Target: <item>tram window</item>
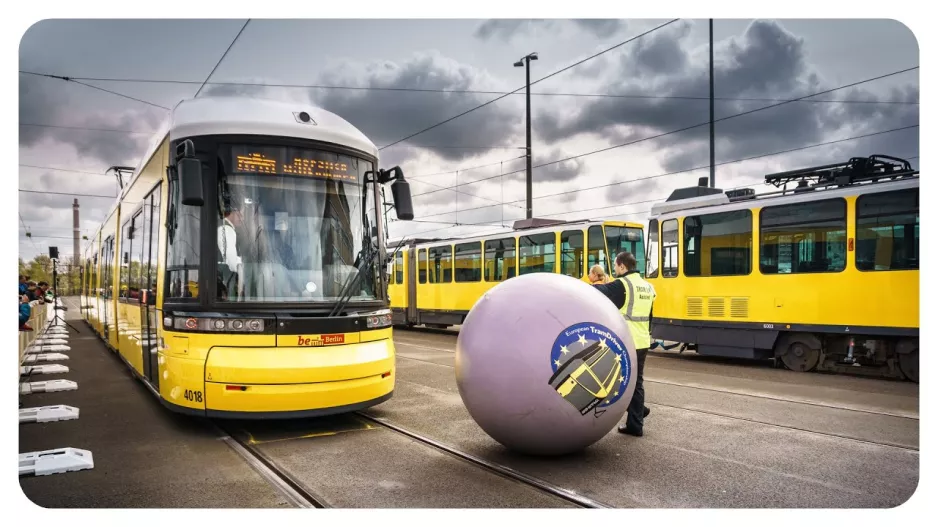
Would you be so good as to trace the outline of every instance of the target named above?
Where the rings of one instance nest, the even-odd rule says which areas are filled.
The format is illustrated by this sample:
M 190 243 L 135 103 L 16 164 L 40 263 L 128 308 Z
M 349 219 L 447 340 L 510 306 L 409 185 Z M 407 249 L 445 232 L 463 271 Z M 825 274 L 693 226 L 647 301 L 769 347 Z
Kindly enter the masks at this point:
M 646 278 L 654 278 L 658 276 L 659 258 L 659 248 L 658 239 L 659 241 L 658 222 L 657 218 L 649 221 L 648 232 L 648 242 L 646 258 L 646 270 L 645 274 Z
M 132 246 L 133 219 L 126 221 L 121 230 L 121 235 L 119 249 L 120 253 L 120 257 L 118 261 L 119 275 L 119 288 L 118 290 L 119 298 L 126 299 L 130 297 L 131 286 L 130 281 Z
M 394 284 L 404 284 L 404 269 L 403 271 L 404 262 L 403 253 L 400 251 L 398 251 L 395 256 L 394 269 L 395 270 L 394 277 Z
M 430 264 L 429 283 L 450 283 L 452 280 L 452 246 L 442 246 L 440 247 L 433 247 L 429 249 L 429 258 Z
M 418 265 L 419 283 L 423 284 L 427 283 L 427 249 L 420 249 L 418 252 Z
M 605 229 L 607 245 L 609 253 L 612 258 L 616 258 L 621 252 L 630 252 L 636 259 L 639 272 L 643 274 L 645 269 L 645 256 L 643 235 L 640 229 L 629 227 L 623 227 L 606 225 Z
M 919 269 L 919 189 L 906 189 L 895 191 L 863 195 L 858 198 L 856 210 L 856 268 L 862 271 L 879 271 Z
M 141 257 L 143 242 L 142 238 L 143 226 L 142 210 L 136 213 L 131 220 L 130 243 L 127 249 L 129 256 L 128 271 L 129 269 L 128 288 L 126 298 L 135 302 L 139 302 L 141 286 L 140 287 L 142 266 Z
M 455 245 L 455 282 L 477 282 L 481 281 L 481 273 L 482 260 L 481 249 L 482 247 L 481 242 L 472 242 L 468 243 Z
M 598 264 L 602 266 L 607 273 L 611 272 L 606 252 L 605 239 L 603 232 L 602 226 L 596 225 L 590 227 L 587 232 L 588 236 L 587 268 L 590 268 L 594 265 Z
M 662 222 L 662 258 L 663 260 L 661 268 L 663 277 L 676 277 L 678 274 L 679 252 L 678 241 L 678 223 L 676 219 L 673 219 Z
M 516 242 L 515 238 L 506 238 L 504 239 L 492 240 L 486 241 L 484 245 L 485 251 L 485 280 L 493 282 L 504 281 L 516 275 Z
M 760 238 L 760 269 L 763 274 L 788 274 L 834 272 L 844 271 L 846 263 L 846 201 L 839 198 L 763 208 L 760 214 L 761 233 Z
M 697 216 L 689 216 L 684 219 L 684 276 L 729 276 L 750 274 L 751 268 L 752 234 L 752 214 L 750 209 Z
M 149 241 L 149 249 L 147 261 L 147 267 L 149 279 L 145 284 L 149 291 L 149 295 L 154 295 L 151 301 L 155 303 L 155 294 L 158 280 L 157 271 L 159 258 L 158 249 L 159 236 L 162 216 L 160 207 L 161 203 L 161 184 L 155 188 L 151 195 L 152 199 L 149 204 L 151 213 L 148 216 L 150 224 L 149 227 L 150 232 Z
M 519 270 L 519 275 L 541 272 L 554 272 L 554 266 L 556 258 L 556 234 L 552 232 L 547 233 L 536 234 L 520 237 L 519 242 L 520 261 Z
M 584 236 L 582 231 L 563 231 L 561 234 L 561 274 L 577 278 L 582 278 L 584 274 L 583 269 L 583 241 Z
M 201 208 L 182 204 L 178 181 L 170 179 L 169 188 L 169 205 L 166 237 L 167 249 L 165 279 L 166 297 L 178 301 L 192 301 L 199 296 L 200 238 Z M 213 167 L 203 161 L 202 166 L 203 173 L 213 173 Z

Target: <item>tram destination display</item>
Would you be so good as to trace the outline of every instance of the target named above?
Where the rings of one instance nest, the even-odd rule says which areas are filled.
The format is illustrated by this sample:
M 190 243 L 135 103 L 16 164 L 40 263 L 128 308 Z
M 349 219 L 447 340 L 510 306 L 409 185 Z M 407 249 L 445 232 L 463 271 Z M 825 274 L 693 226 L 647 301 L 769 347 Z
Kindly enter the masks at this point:
M 352 182 L 358 182 L 358 169 L 352 158 L 328 152 L 306 149 L 279 147 L 259 147 L 231 146 L 231 171 L 235 174 L 262 174 L 304 176 L 325 179 Z

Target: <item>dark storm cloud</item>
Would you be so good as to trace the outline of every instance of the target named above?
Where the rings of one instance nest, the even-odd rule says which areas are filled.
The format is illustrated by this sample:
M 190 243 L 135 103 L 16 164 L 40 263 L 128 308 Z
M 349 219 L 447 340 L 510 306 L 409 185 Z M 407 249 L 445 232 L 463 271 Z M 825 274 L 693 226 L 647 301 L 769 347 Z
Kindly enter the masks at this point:
M 51 140 L 75 148 L 78 154 L 107 166 L 122 164 L 136 165 L 151 139 L 149 135 L 124 133 L 119 131 L 144 131 L 155 130 L 167 113 L 162 109 L 149 107 L 112 113 L 89 113 L 82 108 L 83 104 L 73 97 L 62 81 L 27 75 L 20 75 L 20 124 L 52 126 L 20 126 L 20 146 L 31 147 L 45 140 Z M 82 130 L 60 128 L 54 126 L 104 129 L 118 131 Z
M 565 20 L 543 19 L 492 19 L 484 22 L 474 32 L 475 37 L 484 40 L 488 40 L 494 37 L 507 42 L 516 36 L 534 33 L 542 29 L 552 29 L 570 22 L 576 27 L 598 38 L 608 38 L 625 30 L 626 24 L 625 20 L 611 19 L 581 19 Z
M 717 162 L 763 154 L 894 127 L 917 123 L 918 105 L 846 104 L 796 102 L 716 123 Z M 755 21 L 742 34 L 715 45 L 714 81 L 718 98 L 796 98 L 827 88 L 806 58 L 805 41 L 771 21 Z M 537 118 L 539 138 L 551 143 L 585 133 L 623 143 L 707 122 L 709 115 L 707 100 L 606 98 L 593 100 L 581 106 L 574 115 L 563 116 L 549 110 Z M 608 91 L 614 93 L 639 93 L 674 96 L 705 96 L 710 92 L 705 48 L 692 50 L 686 45 L 687 24 L 657 32 L 624 55 L 620 63 L 620 78 Z M 704 126 L 642 143 L 658 150 L 664 168 L 669 171 L 686 169 L 709 162 L 709 128 Z M 773 104 L 769 101 L 718 101 L 716 105 L 716 119 Z M 876 96 L 862 87 L 824 95 L 824 99 L 877 100 Z M 905 88 L 892 95 L 900 100 L 917 100 L 917 89 Z
M 493 98 L 489 95 L 388 91 L 344 90 L 317 90 L 309 94 L 316 104 L 341 116 L 357 127 L 380 147 L 445 120 Z M 480 70 L 457 62 L 433 52 L 418 54 L 403 63 L 386 61 L 357 67 L 346 64 L 324 71 L 320 77 L 320 83 L 334 85 L 391 88 L 410 88 L 440 90 L 492 89 L 492 81 Z M 458 161 L 478 155 L 478 150 L 433 147 L 472 146 L 512 146 L 523 122 L 523 111 L 508 98 L 414 137 L 406 142 L 412 145 L 428 145 L 426 149 L 447 160 Z M 396 145 L 382 152 L 385 156 L 392 148 L 401 148 Z

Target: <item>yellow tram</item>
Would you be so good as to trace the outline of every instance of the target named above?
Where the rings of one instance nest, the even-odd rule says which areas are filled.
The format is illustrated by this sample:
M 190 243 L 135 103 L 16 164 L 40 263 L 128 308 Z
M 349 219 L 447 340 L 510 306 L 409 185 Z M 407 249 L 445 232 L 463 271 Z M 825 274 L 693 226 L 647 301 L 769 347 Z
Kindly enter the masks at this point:
M 513 231 L 485 236 L 440 240 L 409 240 L 392 257 L 389 287 L 392 314 L 395 325 L 411 326 L 418 325 L 441 328 L 461 324 L 471 308 L 482 295 L 500 282 L 519 275 L 537 272 L 559 273 L 587 281 L 589 268 L 596 264 L 602 265 L 607 275 L 611 276 L 610 258 L 623 251 L 632 252 L 644 266 L 644 236 L 641 224 L 617 221 L 585 221 L 567 222 L 537 219 L 516 221 Z
M 666 202 L 654 205 L 648 227 L 648 248 L 646 278 L 657 291 L 651 330 L 655 338 L 690 343 L 700 355 L 765 359 L 776 358 L 794 371 L 818 370 L 872 372 L 918 381 L 919 287 L 919 176 L 907 161 L 887 156 L 873 156 L 842 163 L 768 175 L 765 182 L 785 189 L 757 196 L 752 189 L 724 192 L 706 186 L 706 177 L 695 187 L 675 190 Z
M 205 98 L 185 101 L 176 106 L 128 182 L 120 181 L 120 196 L 84 252 L 82 303 L 83 318 L 159 400 L 171 410 L 208 417 L 237 418 L 300 417 L 352 411 L 390 399 L 395 385 L 395 355 L 383 268 L 386 263 L 383 184 L 390 183 L 398 219 L 413 219 L 410 191 L 400 169 L 377 170 L 378 150 L 368 138 L 339 116 L 305 105 L 237 97 Z

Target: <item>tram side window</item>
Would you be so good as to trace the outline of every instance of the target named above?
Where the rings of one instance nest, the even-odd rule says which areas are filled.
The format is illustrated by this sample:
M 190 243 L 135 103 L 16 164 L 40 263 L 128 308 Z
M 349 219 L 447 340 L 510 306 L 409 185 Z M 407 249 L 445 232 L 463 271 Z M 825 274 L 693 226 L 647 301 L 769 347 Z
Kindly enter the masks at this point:
M 429 249 L 429 258 L 430 264 L 429 283 L 448 283 L 452 282 L 452 246 L 441 246 L 439 247 L 433 247 Z
M 582 231 L 563 231 L 561 234 L 561 274 L 581 279 L 584 275 L 583 268 L 583 251 L 584 247 L 583 240 L 584 236 Z
M 519 270 L 519 275 L 541 272 L 554 272 L 554 265 L 556 258 L 556 235 L 552 232 L 547 233 L 536 234 L 520 237 L 519 242 L 520 261 Z
M 645 268 L 645 256 L 643 235 L 641 229 L 637 229 L 632 227 L 606 226 L 605 229 L 607 244 L 610 256 L 614 259 L 622 252 L 629 252 L 636 258 L 638 271 L 643 274 Z
M 597 225 L 589 228 L 587 232 L 588 236 L 587 268 L 591 268 L 594 265 L 598 264 L 602 266 L 607 274 L 611 273 L 605 247 L 605 239 L 602 227 Z
M 146 241 L 142 239 L 143 225 L 143 220 L 142 211 L 138 211 L 131 220 L 130 243 L 128 249 L 130 253 L 128 268 L 129 272 L 127 298 L 139 303 L 141 288 L 141 278 L 142 264 L 141 259 L 142 245 Z
M 395 256 L 394 267 L 395 272 L 394 275 L 394 284 L 403 284 L 404 280 L 404 272 L 403 268 L 404 264 L 404 259 L 402 251 L 398 251 Z
M 856 222 L 856 268 L 862 271 L 919 270 L 919 189 L 906 189 L 895 191 L 862 195 L 857 199 Z
M 133 224 L 133 219 L 126 221 L 121 230 L 121 235 L 119 249 L 120 253 L 120 257 L 118 261 L 119 271 L 119 286 L 118 293 L 120 298 L 124 299 L 129 298 L 130 288 L 131 252 Z
M 658 275 L 659 259 L 659 248 L 658 239 L 659 241 L 658 222 L 657 218 L 649 221 L 648 232 L 648 242 L 646 260 L 646 270 L 645 274 L 646 278 L 656 278 Z
M 192 301 L 198 297 L 199 292 L 200 242 L 200 217 L 201 207 L 186 206 L 182 204 L 178 181 L 171 178 L 169 185 L 169 196 L 166 239 L 167 247 L 165 282 L 166 296 L 177 301 Z M 209 165 L 203 162 L 203 173 L 212 173 Z
M 149 247 L 147 250 L 147 276 L 142 284 L 142 286 L 147 288 L 149 297 L 148 301 L 151 305 L 155 305 L 158 278 L 157 273 L 159 254 L 158 246 L 161 221 L 161 185 L 158 185 L 149 198 L 145 207 L 149 207 L 150 212 L 147 215 L 149 234 L 146 239 L 149 243 Z
M 418 252 L 418 265 L 419 283 L 423 284 L 427 283 L 427 249 L 420 249 Z
M 482 269 L 482 257 L 481 250 L 482 246 L 481 242 L 472 242 L 468 243 L 455 245 L 455 282 L 477 282 L 481 281 Z
M 493 282 L 503 281 L 516 276 L 516 242 L 515 238 L 503 238 L 505 239 L 492 240 L 486 241 L 484 246 L 485 250 L 485 280 Z
M 761 212 L 760 269 L 763 274 L 787 274 L 833 272 L 844 271 L 846 263 L 846 201 L 839 198 L 763 208 Z
M 750 210 L 742 210 L 722 213 L 686 217 L 684 221 L 684 276 L 729 276 L 750 274 L 751 268 L 752 234 L 752 215 Z
M 676 219 L 673 219 L 662 222 L 662 258 L 663 260 L 661 268 L 663 277 L 676 277 L 678 274 L 679 254 L 678 237 L 678 223 Z

